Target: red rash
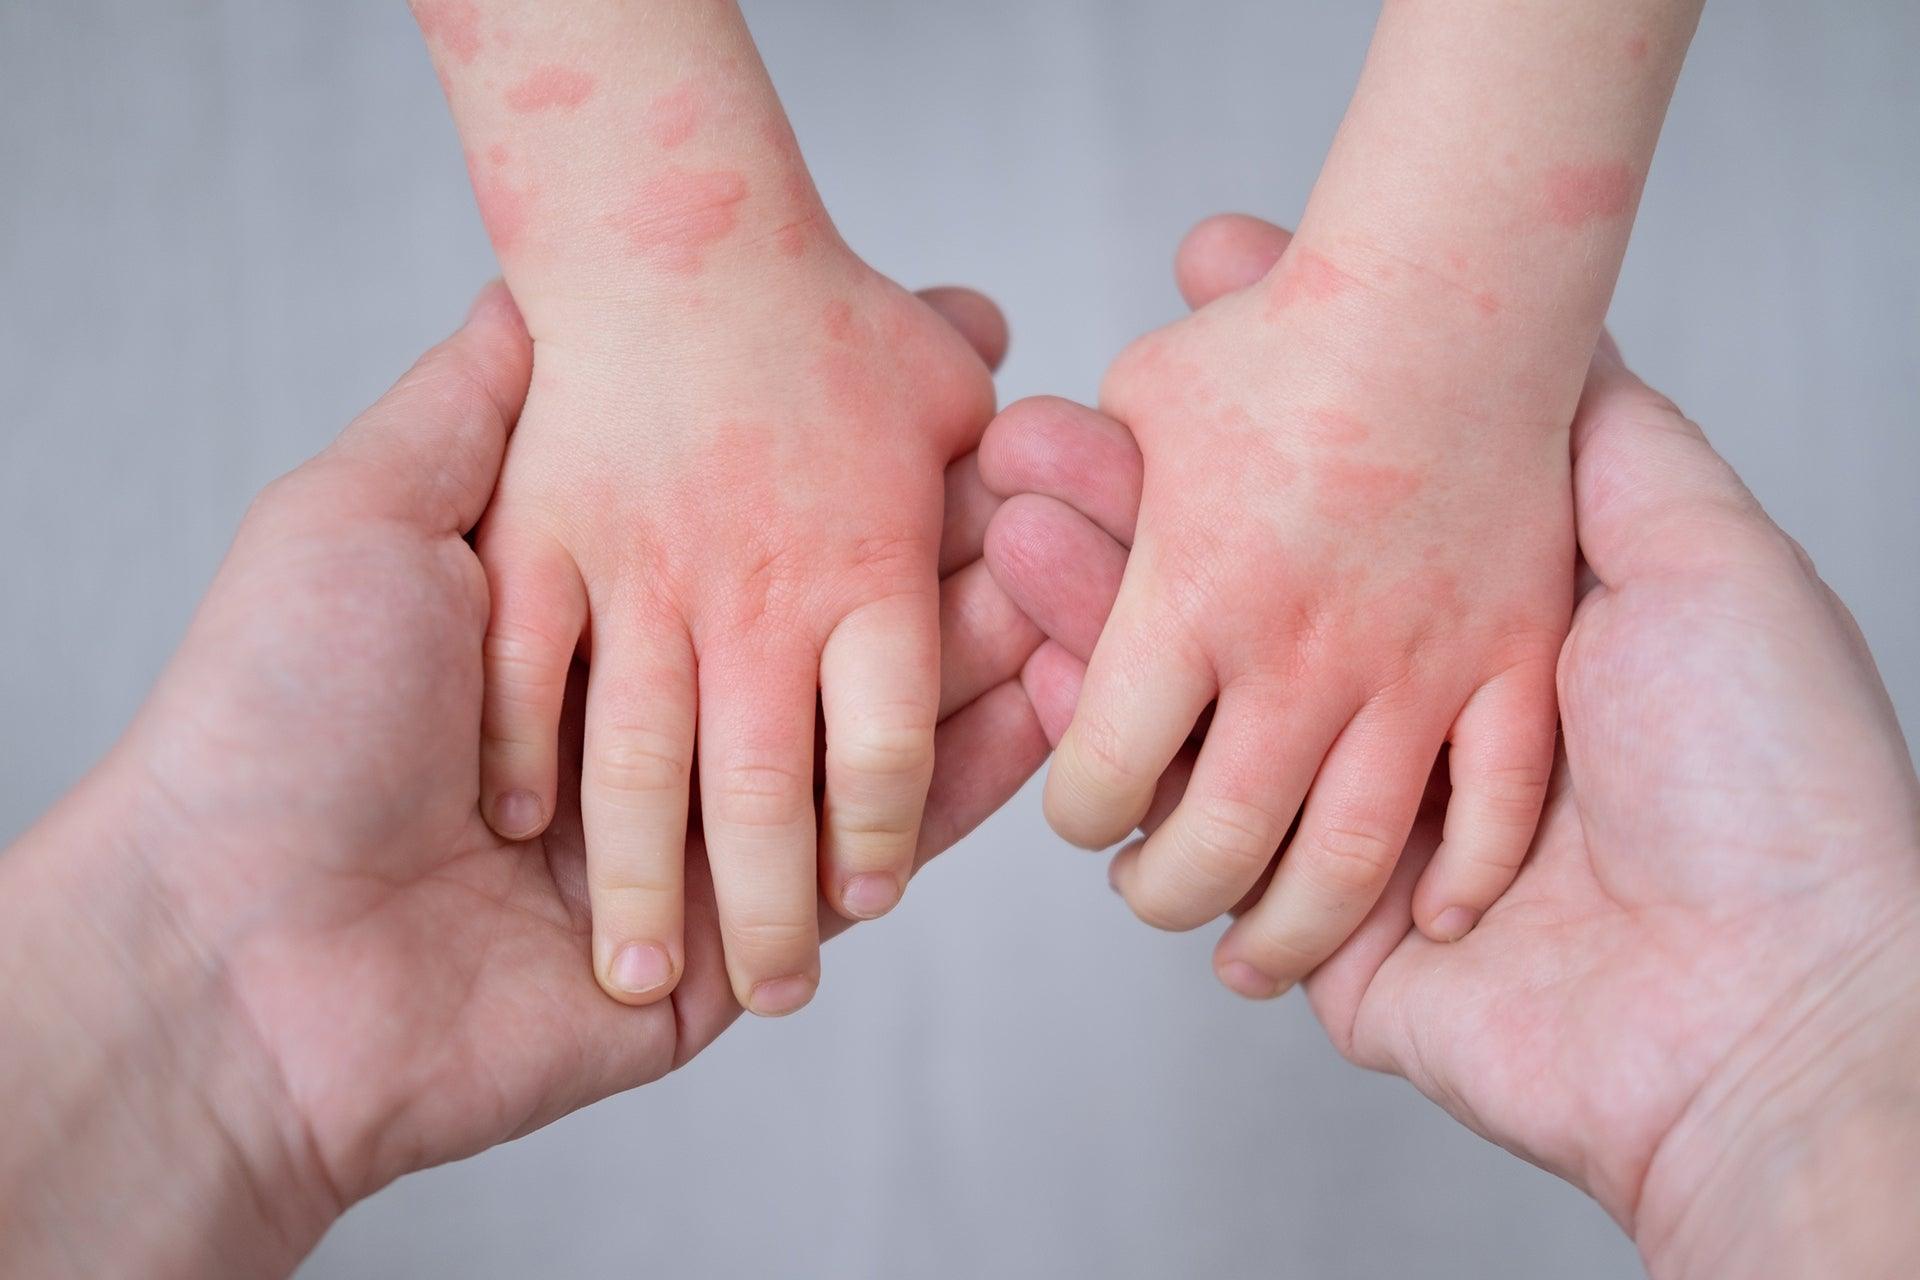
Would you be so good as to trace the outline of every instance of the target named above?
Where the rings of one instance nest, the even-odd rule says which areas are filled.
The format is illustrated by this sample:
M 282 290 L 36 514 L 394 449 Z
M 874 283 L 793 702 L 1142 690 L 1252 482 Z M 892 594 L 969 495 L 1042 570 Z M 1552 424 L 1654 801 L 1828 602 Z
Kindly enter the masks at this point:
M 1634 35 L 1627 40 L 1625 47 L 1626 52 L 1630 60 L 1637 62 L 1643 61 L 1650 51 L 1650 40 L 1644 35 Z
M 690 140 L 698 130 L 702 111 L 699 91 L 692 85 L 684 85 L 655 97 L 647 108 L 647 132 L 655 143 L 666 150 L 676 149 Z
M 744 177 L 735 171 L 692 171 L 675 168 L 652 177 L 643 183 L 625 210 L 613 220 L 636 254 L 658 260 L 665 269 L 677 275 L 697 276 L 703 268 L 705 251 L 731 234 L 738 224 L 739 208 L 749 193 Z
M 1325 257 L 1309 250 L 1303 250 L 1297 253 L 1289 253 L 1282 260 L 1283 265 L 1272 286 L 1272 305 L 1275 310 L 1285 309 L 1301 301 L 1325 301 L 1341 296 L 1355 281 Z
M 1363 443 L 1371 437 L 1372 431 L 1364 422 L 1350 414 L 1336 409 L 1320 409 L 1312 412 L 1310 418 L 1317 442 L 1335 446 L 1349 446 Z
M 1637 193 L 1637 187 L 1632 170 L 1626 164 L 1559 165 L 1547 173 L 1544 192 L 1546 212 L 1551 222 L 1564 227 L 1579 227 L 1597 219 L 1620 217 L 1627 213 Z
M 439 43 L 453 59 L 463 65 L 470 65 L 481 51 L 480 13 L 474 0 L 416 0 L 414 7 L 417 21 L 427 41 Z
M 481 218 L 497 254 L 505 256 L 520 243 L 529 222 L 534 189 L 514 187 L 500 173 L 484 172 L 469 156 L 469 170 Z M 504 148 L 495 147 L 488 157 L 496 168 L 504 161 Z
M 489 148 L 488 155 L 489 163 L 496 167 L 504 166 L 509 158 L 508 148 L 503 144 L 496 143 Z
M 523 80 L 507 90 L 504 102 L 514 113 L 527 114 L 550 110 L 572 111 L 585 103 L 594 93 L 598 81 L 592 74 L 574 68 L 552 65 L 538 68 Z
M 1337 461 L 1325 464 L 1316 471 L 1318 482 L 1317 504 L 1322 514 L 1329 519 L 1375 521 L 1388 517 L 1419 493 L 1424 483 L 1419 473 L 1407 468 L 1385 464 Z

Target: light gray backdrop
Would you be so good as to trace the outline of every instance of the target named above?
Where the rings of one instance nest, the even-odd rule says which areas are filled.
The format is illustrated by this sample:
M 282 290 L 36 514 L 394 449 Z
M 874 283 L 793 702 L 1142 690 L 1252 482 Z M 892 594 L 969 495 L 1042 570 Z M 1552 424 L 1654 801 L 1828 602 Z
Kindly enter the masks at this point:
M 797 1020 L 739 1027 L 685 1073 L 478 1159 L 408 1179 L 347 1216 L 308 1267 L 310 1276 L 966 1276 L 1625 1276 L 1634 1256 L 1603 1216 L 1572 1191 L 1463 1132 L 1400 1083 L 1350 1070 L 1326 1048 L 1299 1000 L 1252 1008 L 1224 995 L 1208 974 L 1209 936 L 1161 937 L 1132 922 L 1103 886 L 1102 864 L 1054 844 L 1029 793 L 917 882 L 901 912 L 832 946 L 822 996 Z M 5 0 L 0 5 L 0 266 L 0 839 L 20 830 L 116 736 L 177 638 L 251 491 L 316 448 L 457 318 L 491 266 L 435 79 L 399 0 Z M 1004 301 L 1016 331 L 1004 392 L 1086 395 L 1123 342 L 1177 314 L 1168 255 L 1192 219 L 1227 207 L 1295 217 L 1343 107 L 1371 25 L 1367 7 L 1300 0 L 759 0 L 749 12 L 827 199 L 852 244 L 903 282 L 970 281 Z M 1673 112 L 1614 313 L 1628 356 L 1699 419 L 1858 612 L 1909 726 L 1920 724 L 1920 414 L 1920 9 L 1910 0 L 1746 0 L 1709 13 Z

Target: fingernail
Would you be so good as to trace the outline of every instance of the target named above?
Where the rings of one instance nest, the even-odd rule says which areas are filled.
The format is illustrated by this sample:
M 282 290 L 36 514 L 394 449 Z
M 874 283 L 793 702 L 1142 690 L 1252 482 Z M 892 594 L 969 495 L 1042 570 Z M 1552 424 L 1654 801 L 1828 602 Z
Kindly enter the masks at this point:
M 1218 977 L 1229 989 L 1246 998 L 1256 1000 L 1266 1000 L 1275 997 L 1284 989 L 1279 982 L 1246 962 L 1233 959 L 1220 966 L 1217 971 Z
M 1441 940 L 1447 942 L 1457 941 L 1473 929 L 1479 918 L 1479 912 L 1463 906 L 1456 906 L 1445 910 L 1436 917 L 1433 924 L 1434 934 Z
M 672 977 L 672 961 L 666 951 L 656 944 L 634 943 L 624 947 L 619 951 L 610 967 L 609 978 L 611 985 L 629 995 L 643 995 L 664 985 Z
M 816 980 L 805 976 L 795 975 L 759 983 L 752 989 L 747 1005 L 750 1012 L 763 1017 L 780 1017 L 793 1013 L 809 1002 L 816 988 Z
M 843 892 L 843 906 L 850 915 L 863 920 L 870 920 L 885 914 L 900 900 L 901 893 L 898 881 L 893 876 L 877 873 L 857 875 L 848 882 Z
M 499 833 L 511 839 L 523 839 L 532 835 L 540 826 L 543 816 L 542 802 L 532 792 L 516 789 L 499 796 L 494 804 L 494 826 Z

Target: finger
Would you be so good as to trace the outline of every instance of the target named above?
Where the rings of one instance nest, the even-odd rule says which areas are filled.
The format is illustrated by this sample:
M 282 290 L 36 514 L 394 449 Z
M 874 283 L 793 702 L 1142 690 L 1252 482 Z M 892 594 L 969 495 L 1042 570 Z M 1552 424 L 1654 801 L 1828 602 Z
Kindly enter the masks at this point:
M 811 999 L 818 982 L 816 830 L 813 800 L 814 711 L 819 677 L 819 656 L 798 645 L 745 647 L 717 654 L 702 652 L 699 675 L 699 760 L 701 809 L 730 981 L 740 1006 L 765 1017 L 797 1011 Z
M 465 533 L 475 525 L 493 492 L 508 435 L 524 404 L 532 368 L 531 341 L 506 286 L 496 283 L 481 292 L 461 330 L 422 357 L 379 402 L 363 413 L 316 463 L 325 469 L 346 465 L 370 506 L 388 516 L 438 531 Z
M 481 741 L 481 810 L 495 831 L 509 840 L 526 840 L 542 832 L 555 812 L 558 787 L 558 730 L 569 672 L 587 616 L 587 597 L 573 557 L 557 542 L 543 534 L 518 532 L 508 523 L 489 522 L 478 542 L 479 555 L 489 582 L 491 608 L 483 655 L 485 673 Z
M 821 888 L 830 903 L 850 919 L 872 919 L 889 911 L 899 899 L 909 876 L 934 761 L 934 734 L 940 701 L 939 618 L 936 598 L 908 592 L 857 608 L 834 629 L 823 650 L 820 668 L 821 701 L 826 738 L 825 779 L 819 859 Z
M 934 776 L 928 795 L 915 862 L 916 867 L 958 842 L 1013 796 L 1046 758 L 1048 747 L 1034 710 L 1017 681 L 1011 679 L 986 693 L 942 723 L 936 735 Z
M 1290 243 L 1291 233 L 1262 219 L 1242 214 L 1229 213 L 1210 217 L 1197 224 L 1182 241 L 1175 258 L 1175 278 L 1181 294 L 1191 307 L 1197 309 L 1223 296 L 1255 284 L 1269 273 Z
M 1288 842 L 1266 894 L 1239 919 L 1215 948 L 1215 972 L 1226 986 L 1247 998 L 1270 999 L 1302 980 L 1337 950 L 1369 915 L 1392 876 L 1420 807 L 1443 731 L 1409 724 L 1403 715 L 1378 708 L 1358 715 L 1329 750 L 1316 778 L 1296 835 Z
M 997 583 L 985 563 L 977 561 L 946 577 L 940 585 L 940 696 L 939 715 L 943 720 L 993 688 L 1019 675 L 1022 665 L 1044 638 L 1040 630 Z
M 1050 824 L 1064 838 L 1080 847 L 1097 848 L 1112 844 L 1133 830 L 1147 810 L 1158 778 L 1186 738 L 1217 687 L 1211 665 L 1187 634 L 1183 621 L 1166 617 L 1144 576 L 1123 589 L 1112 618 L 1091 661 L 1074 718 L 1056 752 L 1046 783 L 1044 805 Z
M 943 577 L 980 558 L 987 527 L 1000 499 L 987 488 L 980 477 L 977 451 L 963 455 L 948 465 L 944 478 L 944 510 L 938 572 Z
M 980 477 L 991 491 L 1003 497 L 1026 493 L 1047 495 L 1081 511 L 1122 545 L 1131 545 L 1143 482 L 1143 463 L 1138 447 L 1125 427 L 1101 412 L 1058 397 L 1035 397 L 1010 405 L 991 422 L 980 448 Z
M 1453 789 L 1446 813 L 1443 838 L 1414 895 L 1414 919 L 1427 936 L 1446 943 L 1461 938 L 1512 883 L 1532 843 L 1551 780 L 1557 723 L 1554 656 L 1515 668 L 1478 690 L 1462 710 L 1450 736 L 1449 767 Z
M 1609 337 L 1597 349 L 1573 427 L 1575 505 L 1580 551 L 1601 582 L 1611 587 L 1633 577 L 1687 569 L 1711 569 L 1743 557 L 1790 554 L 1784 538 L 1728 464 L 1713 451 L 1698 427 L 1627 369 Z
M 610 995 L 627 1003 L 650 1003 L 671 992 L 684 969 L 683 909 L 685 848 L 696 721 L 695 662 L 689 639 L 677 622 L 620 620 L 623 625 L 600 619 L 595 628 L 589 675 L 581 777 L 581 806 L 596 974 Z
M 1085 676 L 1085 663 L 1056 642 L 1048 640 L 1037 648 L 1022 669 L 1021 684 L 1040 724 L 1050 750 L 1057 746 L 1070 724 Z
M 1269 691 L 1242 684 L 1225 688 L 1184 795 L 1172 812 L 1132 855 L 1116 859 L 1110 874 L 1136 915 L 1155 927 L 1176 930 L 1192 929 L 1223 914 L 1246 894 L 1275 856 L 1312 782 L 1316 768 L 1344 718 L 1331 709 L 1292 708 Z M 1288 748 L 1274 749 L 1283 725 Z
M 1004 315 L 993 301 L 975 290 L 956 286 L 937 286 L 918 291 L 918 296 L 963 336 L 990 370 L 997 370 L 1004 359 L 1009 343 L 1009 331 Z
M 1038 628 L 1083 662 L 1091 655 L 1120 590 L 1127 562 L 1127 550 L 1089 519 L 1056 498 L 1025 494 L 1008 499 L 988 529 L 984 561 L 1007 598 Z

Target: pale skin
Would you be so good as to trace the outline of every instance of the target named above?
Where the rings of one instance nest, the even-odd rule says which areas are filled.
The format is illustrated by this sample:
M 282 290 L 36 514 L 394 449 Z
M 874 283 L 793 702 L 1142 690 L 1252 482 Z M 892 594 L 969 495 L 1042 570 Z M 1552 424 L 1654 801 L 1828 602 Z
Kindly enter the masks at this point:
M 696 806 L 708 844 L 728 974 L 740 1005 L 763 1016 L 791 1013 L 810 1000 L 819 982 L 817 896 L 849 919 L 881 916 L 897 902 L 913 865 L 940 709 L 939 553 L 944 470 L 975 444 L 995 405 L 987 367 L 934 311 L 860 262 L 829 222 L 735 4 L 708 0 L 570 4 L 564 18 L 531 0 L 420 0 L 414 6 L 452 105 L 489 232 L 536 343 L 529 404 L 477 543 L 493 592 L 480 768 L 484 812 L 500 834 L 525 839 L 544 831 L 558 804 L 557 734 L 566 674 L 576 654 L 591 658 L 582 789 L 595 973 L 610 996 L 637 1005 L 665 998 L 685 973 L 685 830 Z M 815 764 L 826 779 L 816 811 Z
M 1191 929 L 1219 916 L 1254 891 L 1284 838 L 1289 853 L 1218 947 L 1216 973 L 1234 991 L 1259 999 L 1283 993 L 1336 951 L 1385 893 L 1443 744 L 1454 781 L 1442 842 L 1415 891 L 1415 919 L 1436 940 L 1460 939 L 1510 883 L 1533 835 L 1551 772 L 1555 726 L 1553 671 L 1573 601 L 1574 549 L 1566 431 L 1628 237 L 1640 188 L 1700 5 L 1687 1 L 1468 0 L 1446 4 L 1386 3 L 1358 89 L 1307 208 L 1296 246 L 1265 278 L 1132 345 L 1106 375 L 1100 405 L 1138 440 L 1145 481 L 1123 588 L 1089 663 L 1086 689 L 1048 773 L 1045 811 L 1061 835 L 1088 848 L 1115 844 L 1143 819 L 1161 777 L 1204 713 L 1211 725 L 1181 804 L 1114 866 L 1114 884 L 1141 918 L 1164 929 Z
M 1564 737 L 1537 835 L 1515 881 L 1465 940 L 1437 943 L 1420 928 L 1420 889 L 1446 845 L 1447 787 L 1437 775 L 1391 880 L 1358 929 L 1304 984 L 1313 1008 L 1339 1049 L 1358 1064 L 1403 1075 L 1470 1128 L 1581 1186 L 1630 1232 L 1655 1277 L 1904 1277 L 1920 1249 L 1912 1198 L 1920 1161 L 1920 782 L 1872 659 L 1848 612 L 1692 424 L 1631 374 L 1604 339 L 1571 429 L 1575 507 L 1588 577 L 1556 667 Z M 1026 686 L 1051 736 L 1069 723 L 1105 608 L 1120 592 L 1143 492 L 1141 459 L 1122 426 L 1101 414 L 1054 400 L 1009 407 L 983 441 L 980 468 L 992 487 L 1012 494 L 988 530 L 988 565 L 1052 638 L 1028 664 Z M 1221 218 L 1197 229 L 1180 256 L 1182 290 L 1198 305 L 1250 290 L 1289 252 L 1285 232 L 1248 218 Z M 1160 782 L 1143 825 L 1162 828 L 1199 775 L 1191 743 Z M 1289 846 L 1239 906 L 1248 911 L 1295 854 Z
M 491 832 L 479 810 L 479 728 L 488 591 L 481 563 L 465 539 L 489 497 L 531 374 L 533 348 L 505 289 L 491 289 L 460 333 L 434 351 L 321 455 L 258 498 L 176 657 L 124 739 L 55 810 L 0 856 L 0 1177 L 0 1275 L 259 1276 L 287 1272 L 345 1207 L 405 1172 L 472 1154 L 686 1064 L 739 1014 L 722 960 L 711 877 L 698 830 L 685 838 L 689 973 L 670 999 L 639 1008 L 609 1000 L 591 977 L 588 879 L 577 790 L 581 720 L 577 681 L 567 719 L 566 803 L 541 838 L 518 843 Z M 1047 746 L 1017 678 L 1040 635 L 997 589 L 979 557 L 990 499 L 969 462 L 952 469 L 953 514 L 942 535 L 946 670 L 937 768 L 915 861 L 951 845 L 1012 794 L 1041 763 Z M 994 309 L 979 296 L 943 290 L 932 298 L 994 361 L 1006 338 Z M 845 925 L 816 899 L 826 933 Z
M 0 1111 L 15 1120 L 0 1148 L 0 1274 L 269 1275 L 286 1273 L 346 1205 L 410 1170 L 471 1153 L 687 1061 L 736 1016 L 697 840 L 690 843 L 689 976 L 670 1001 L 638 1009 L 607 1000 L 589 976 L 583 837 L 571 806 L 531 845 L 498 838 L 478 813 L 476 725 L 487 601 L 480 564 L 461 538 L 487 496 L 528 375 L 532 349 L 503 293 L 323 454 L 258 500 L 180 652 L 129 734 L 64 803 L 0 857 Z M 1920 791 L 1882 686 L 1847 614 L 1692 427 L 1609 358 L 1596 362 L 1576 432 L 1576 509 L 1593 575 L 1561 665 L 1569 746 L 1535 854 L 1469 939 L 1443 947 L 1413 928 L 1411 890 L 1439 835 L 1428 817 L 1388 895 L 1307 989 L 1338 1047 L 1364 1064 L 1401 1072 L 1483 1134 L 1570 1177 L 1623 1221 L 1660 1277 L 1899 1276 L 1920 1247 L 1909 1191 L 1920 1177 L 1920 932 Z M 1120 581 L 1139 484 L 1138 452 L 1111 420 L 1020 413 L 988 437 L 984 475 L 1033 490 L 999 515 L 969 461 L 952 467 L 943 546 L 947 704 L 921 853 L 948 845 L 1016 789 L 1069 719 L 1082 668 Z M 1202 299 L 1245 285 L 1281 255 L 1280 232 L 1238 219 L 1209 227 L 1182 251 L 1182 285 Z M 989 355 L 999 339 L 980 303 L 944 304 Z M 993 569 L 1057 641 L 1048 644 L 983 570 L 983 532 Z M 1149 821 L 1172 807 L 1178 772 Z

